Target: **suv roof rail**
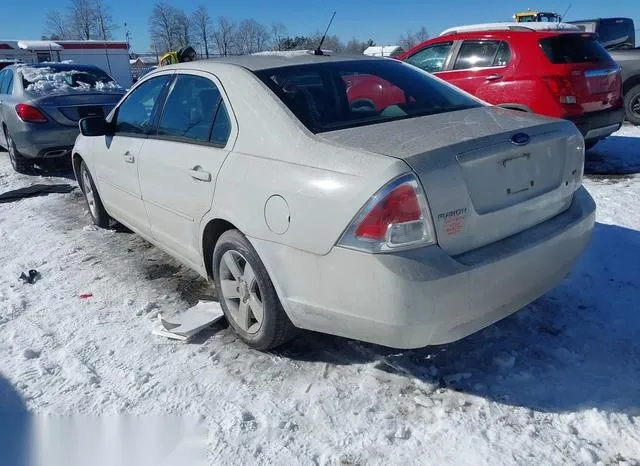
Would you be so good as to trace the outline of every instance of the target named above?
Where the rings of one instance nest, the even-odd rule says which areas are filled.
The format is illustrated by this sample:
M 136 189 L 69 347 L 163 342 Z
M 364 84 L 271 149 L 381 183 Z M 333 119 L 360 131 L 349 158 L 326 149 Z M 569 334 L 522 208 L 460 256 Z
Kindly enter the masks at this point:
M 535 22 L 527 23 L 526 26 L 522 23 L 506 22 L 500 22 L 498 23 L 487 23 L 452 27 L 441 32 L 440 36 L 467 32 L 488 31 L 504 31 L 508 30 L 515 31 L 527 31 L 531 32 L 542 31 L 582 31 L 578 27 L 572 24 L 564 23 L 555 23 Z

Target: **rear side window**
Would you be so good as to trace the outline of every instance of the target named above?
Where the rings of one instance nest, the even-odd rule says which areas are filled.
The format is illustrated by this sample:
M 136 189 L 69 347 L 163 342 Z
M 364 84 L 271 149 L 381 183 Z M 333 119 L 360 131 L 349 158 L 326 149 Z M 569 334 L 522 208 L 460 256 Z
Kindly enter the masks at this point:
M 610 61 L 610 57 L 606 51 L 593 35 L 569 34 L 564 34 L 553 37 L 547 38 L 540 40 L 540 46 L 551 63 L 558 64 L 585 63 L 589 63 L 606 62 Z
M 459 70 L 475 68 L 483 68 L 497 66 L 505 66 L 510 59 L 510 52 L 509 47 L 505 42 L 497 41 L 488 41 L 464 41 L 461 47 L 455 62 L 454 69 Z
M 7 74 L 7 71 L 5 70 L 0 72 L 0 94 L 4 94 L 4 82 L 6 78 Z
M 390 121 L 461 110 L 483 106 L 479 102 L 408 64 L 389 59 L 326 62 L 263 70 L 255 73 L 281 99 L 296 117 L 312 131 L 316 133 Z
M 12 94 L 13 88 L 13 73 L 9 70 L 2 86 L 2 90 L 0 93 L 5 94 Z
M 453 42 L 446 42 L 429 46 L 423 49 L 406 59 L 407 62 L 421 69 L 430 73 L 438 72 L 443 70 L 445 63 L 453 45 Z
M 158 129 L 158 135 L 167 136 L 189 141 L 208 142 L 216 113 L 221 102 L 221 95 L 215 84 L 210 80 L 204 77 L 188 75 L 181 75 L 177 79 L 166 101 Z

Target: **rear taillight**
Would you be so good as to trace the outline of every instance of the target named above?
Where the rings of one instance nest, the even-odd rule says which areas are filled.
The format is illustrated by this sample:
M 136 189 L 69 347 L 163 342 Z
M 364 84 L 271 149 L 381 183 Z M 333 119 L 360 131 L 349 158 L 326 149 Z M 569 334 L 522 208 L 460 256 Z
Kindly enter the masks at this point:
M 371 198 L 355 218 L 340 240 L 340 245 L 370 252 L 382 252 L 404 248 L 420 246 L 436 243 L 432 219 L 424 193 L 416 178 L 412 175 L 405 175 L 390 182 Z
M 16 112 L 18 116 L 22 121 L 30 123 L 46 123 L 48 120 L 44 114 L 37 108 L 33 106 L 25 104 L 19 104 L 15 106 Z
M 571 81 L 569 78 L 561 76 L 545 76 L 543 80 L 554 97 L 556 97 L 561 104 L 576 104 L 577 101 Z

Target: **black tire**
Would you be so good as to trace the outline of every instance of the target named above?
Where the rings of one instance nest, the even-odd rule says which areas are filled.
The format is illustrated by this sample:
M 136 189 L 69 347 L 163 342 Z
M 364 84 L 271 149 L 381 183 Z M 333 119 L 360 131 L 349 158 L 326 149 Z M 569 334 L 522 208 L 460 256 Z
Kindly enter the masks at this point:
M 624 102 L 626 117 L 627 120 L 635 125 L 640 125 L 640 84 L 631 88 L 624 96 Z
M 95 225 L 101 228 L 109 228 L 111 223 L 111 219 L 104 207 L 93 180 L 91 175 L 84 161 L 82 161 L 80 166 L 79 177 L 79 184 L 85 196 L 85 199 L 89 213 Z M 87 188 L 86 184 L 90 185 Z
M 246 238 L 237 230 L 229 230 L 222 234 L 215 246 L 213 254 L 213 274 L 218 298 L 226 318 L 230 325 L 244 342 L 251 347 L 263 351 L 269 350 L 285 343 L 296 335 L 297 329 L 291 322 L 283 309 L 267 271 L 255 250 Z M 221 276 L 230 272 L 229 266 L 221 264 L 227 252 L 231 255 L 239 256 L 237 264 L 244 278 L 246 271 L 247 262 L 253 272 L 255 279 L 254 283 L 258 290 L 263 312 L 261 323 L 256 316 L 246 321 L 255 321 L 248 330 L 241 327 L 236 320 L 237 313 L 243 299 L 238 287 L 238 297 L 226 297 L 221 283 L 223 279 L 228 283 L 233 281 L 231 276 Z M 250 293 L 252 283 L 245 283 L 247 292 Z M 251 300 L 247 293 L 246 299 Z M 234 313 L 230 307 L 235 309 Z
M 593 148 L 599 141 L 600 140 L 593 140 L 591 141 L 586 141 L 585 144 L 585 150 L 587 150 L 587 151 Z
M 16 146 L 8 130 L 4 128 L 5 139 L 7 140 L 7 148 L 12 166 L 16 172 L 24 174 L 29 174 L 33 169 L 33 160 L 25 157 L 18 151 Z

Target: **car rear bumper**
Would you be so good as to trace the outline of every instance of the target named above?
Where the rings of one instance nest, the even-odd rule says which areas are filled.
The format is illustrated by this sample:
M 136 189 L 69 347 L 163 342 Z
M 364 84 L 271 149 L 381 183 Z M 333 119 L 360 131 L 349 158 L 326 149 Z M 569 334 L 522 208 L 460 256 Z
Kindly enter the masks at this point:
M 62 157 L 68 155 L 73 147 L 79 132 L 78 127 L 49 126 L 41 125 L 29 125 L 29 127 L 13 130 L 11 134 L 17 149 L 23 157 L 32 158 L 51 158 Z
M 598 112 L 594 112 L 585 114 L 579 117 L 568 117 L 574 123 L 582 134 L 586 141 L 592 141 L 604 138 L 617 131 L 621 126 L 625 117 L 625 113 L 623 108 L 617 108 Z
M 568 211 L 530 229 L 495 243 L 452 258 L 436 245 L 392 254 L 370 254 L 337 247 L 325 256 L 319 256 L 261 240 L 251 239 L 269 271 L 287 314 L 296 326 L 397 348 L 414 348 L 451 342 L 465 337 L 513 313 L 544 294 L 564 278 L 588 243 L 595 220 L 595 203 L 584 188 L 579 188 Z

